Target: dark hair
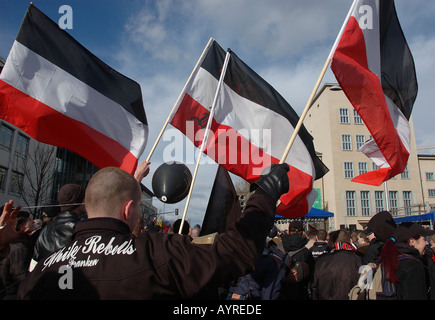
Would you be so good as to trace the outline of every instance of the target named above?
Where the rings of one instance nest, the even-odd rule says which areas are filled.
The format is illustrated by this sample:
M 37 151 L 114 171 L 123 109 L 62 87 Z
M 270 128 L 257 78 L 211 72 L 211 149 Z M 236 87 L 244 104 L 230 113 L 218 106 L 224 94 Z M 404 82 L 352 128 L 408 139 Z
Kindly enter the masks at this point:
M 306 233 L 307 237 L 310 237 L 308 238 L 312 237 L 317 236 L 318 232 L 318 230 L 312 229 L 308 230 Z
M 18 215 L 17 213 L 17 218 L 15 228 L 16 231 L 19 231 L 26 222 L 30 216 L 30 213 L 26 211 L 19 211 Z
M 318 231 L 317 238 L 318 236 L 318 240 L 322 240 L 323 241 L 327 239 L 327 233 L 325 229 L 319 229 Z
M 188 235 L 190 230 L 190 226 L 188 222 L 186 221 L 184 221 L 183 226 L 181 233 L 181 234 L 186 235 Z M 182 219 L 179 219 L 175 221 L 173 225 L 173 232 L 177 234 L 179 233 L 179 229 L 181 224 Z

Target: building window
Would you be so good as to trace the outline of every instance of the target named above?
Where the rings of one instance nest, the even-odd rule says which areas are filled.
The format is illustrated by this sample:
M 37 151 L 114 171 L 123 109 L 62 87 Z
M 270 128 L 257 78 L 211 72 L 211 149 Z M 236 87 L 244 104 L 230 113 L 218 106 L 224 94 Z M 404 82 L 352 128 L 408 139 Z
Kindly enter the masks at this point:
M 432 172 L 426 172 L 426 180 L 431 181 L 435 180 L 434 179 L 434 173 Z
M 353 110 L 354 116 L 354 124 L 363 124 L 362 118 L 361 118 L 358 113 L 355 109 Z
M 10 150 L 11 150 L 13 141 L 14 130 L 3 124 L 1 124 L 0 131 L 0 146 L 5 149 Z
M 404 170 L 401 174 L 401 178 L 403 179 L 407 179 L 411 178 L 409 176 L 408 164 L 407 164 Z
M 348 109 L 346 108 L 340 108 L 340 123 L 343 124 L 349 124 L 350 122 L 349 123 L 349 118 Z
M 370 204 L 369 195 L 369 191 L 361 191 L 361 199 L 362 215 L 365 216 L 369 216 L 370 214 Z
M 19 134 L 17 140 L 15 151 L 16 155 L 22 158 L 26 158 L 28 150 L 29 142 L 29 138 L 28 138 L 21 134 Z
M 359 175 L 363 174 L 368 172 L 367 165 L 367 163 L 365 162 L 359 162 L 358 165 Z
M 372 165 L 373 171 L 374 171 L 378 170 L 378 166 L 373 162 L 372 161 Z
M 383 206 L 384 198 L 383 191 L 375 191 L 375 200 L 376 212 L 380 212 L 384 210 L 384 204 Z
M 432 198 L 435 198 L 435 189 L 428 189 L 428 196 Z
M 346 179 L 352 179 L 354 177 L 353 162 L 344 162 L 344 175 Z
M 411 209 L 412 204 L 411 199 L 411 191 L 403 191 L 403 196 L 405 212 L 406 215 L 411 215 L 412 213 L 412 207 Z
M 342 149 L 346 151 L 352 150 L 351 135 L 349 134 L 343 134 L 342 137 Z
M 355 191 L 346 191 L 346 200 L 347 212 L 347 216 L 354 216 L 356 215 L 355 204 Z
M 364 135 L 356 135 L 356 149 L 358 150 L 363 146 L 365 142 L 365 138 Z
M 6 182 L 8 169 L 3 167 L 0 167 L 0 191 L 5 191 Z
M 398 192 L 396 191 L 389 191 L 389 199 L 390 211 L 391 215 L 397 215 L 398 213 L 398 201 L 397 196 Z
M 23 174 L 19 173 L 14 171 L 12 174 L 9 190 L 9 193 L 19 195 L 21 194 L 23 184 L 24 176 Z

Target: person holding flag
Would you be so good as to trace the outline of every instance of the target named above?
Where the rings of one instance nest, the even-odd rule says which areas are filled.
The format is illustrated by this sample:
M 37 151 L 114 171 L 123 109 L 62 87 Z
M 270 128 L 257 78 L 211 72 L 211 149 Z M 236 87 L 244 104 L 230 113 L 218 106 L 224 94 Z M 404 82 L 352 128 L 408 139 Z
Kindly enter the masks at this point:
M 114 167 L 107 167 L 100 170 L 92 177 L 86 189 L 85 200 L 88 218 L 77 224 L 72 241 L 64 247 L 38 263 L 35 268 L 19 286 L 18 299 L 187 299 L 191 298 L 216 299 L 219 285 L 234 280 L 239 276 L 253 270 L 257 261 L 261 255 L 267 235 L 272 227 L 276 210 L 276 202 L 289 188 L 288 172 L 289 168 L 288 164 L 273 165 L 268 174 L 262 175 L 254 185 L 256 190 L 249 200 L 243 216 L 225 232 L 216 236 L 212 244 L 194 244 L 188 236 L 151 232 L 145 232 L 136 236 L 131 233 L 138 219 L 141 195 L 139 184 L 135 178 L 122 169 Z

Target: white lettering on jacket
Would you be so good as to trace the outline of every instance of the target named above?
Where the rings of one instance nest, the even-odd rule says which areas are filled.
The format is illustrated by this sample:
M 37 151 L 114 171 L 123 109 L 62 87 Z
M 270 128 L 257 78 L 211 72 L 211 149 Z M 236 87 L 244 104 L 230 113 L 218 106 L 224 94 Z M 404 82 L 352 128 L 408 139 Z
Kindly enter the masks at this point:
M 91 256 L 96 255 L 114 256 L 115 255 L 132 255 L 136 250 L 132 243 L 132 239 L 125 241 L 119 245 L 112 245 L 116 237 L 112 237 L 108 243 L 101 242 L 102 236 L 93 236 L 85 239 L 85 245 L 77 245 L 77 240 L 69 246 L 65 247 L 54 253 L 44 260 L 42 271 L 46 268 L 56 263 L 67 261 L 70 266 L 75 267 L 89 267 L 94 266 L 98 263 L 99 259 L 95 259 L 95 256 L 91 261 Z M 75 260 L 78 252 L 89 255 L 84 262 Z

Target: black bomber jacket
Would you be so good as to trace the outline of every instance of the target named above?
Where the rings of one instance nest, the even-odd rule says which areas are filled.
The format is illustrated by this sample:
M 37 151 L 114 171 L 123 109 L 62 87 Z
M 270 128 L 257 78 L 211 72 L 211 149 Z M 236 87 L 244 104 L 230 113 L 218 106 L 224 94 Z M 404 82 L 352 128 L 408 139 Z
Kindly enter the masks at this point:
M 18 293 L 18 299 L 157 299 L 216 298 L 207 294 L 211 292 L 217 293 L 217 289 L 220 284 L 236 279 L 239 275 L 252 271 L 264 247 L 266 236 L 272 227 L 276 208 L 275 202 L 263 190 L 259 189 L 250 197 L 242 218 L 229 230 L 216 236 L 213 244 L 193 244 L 190 237 L 177 234 L 152 233 L 144 232 L 136 238 L 124 222 L 110 218 L 95 218 L 82 221 L 77 224 L 72 241 L 70 244 L 38 263 L 35 268 L 21 284 Z

